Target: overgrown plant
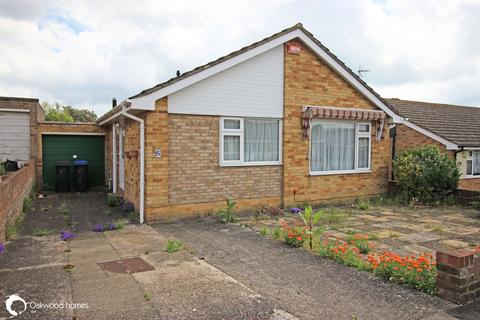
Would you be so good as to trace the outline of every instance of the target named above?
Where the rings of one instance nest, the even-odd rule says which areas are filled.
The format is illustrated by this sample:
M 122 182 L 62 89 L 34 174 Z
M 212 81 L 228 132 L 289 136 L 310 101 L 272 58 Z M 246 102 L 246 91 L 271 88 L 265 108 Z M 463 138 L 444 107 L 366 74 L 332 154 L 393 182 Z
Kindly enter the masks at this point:
M 281 228 L 277 227 L 274 228 L 270 230 L 270 234 L 273 239 L 278 240 L 282 237 L 282 232 Z
M 315 231 L 314 228 L 318 223 L 325 213 L 322 211 L 313 212 L 313 210 L 311 206 L 307 206 L 303 214 L 300 212 L 298 213 L 301 218 L 302 218 L 305 229 L 304 227 L 306 238 L 307 238 L 310 249 L 313 249 L 313 239 L 315 235 L 315 234 L 319 234 L 322 230 L 318 227 Z
M 173 253 L 179 251 L 183 249 L 183 242 L 180 240 L 171 240 L 171 239 L 167 241 L 167 245 L 166 250 L 168 253 Z
M 220 211 L 219 214 L 223 223 L 233 223 L 238 222 L 239 219 L 237 218 L 235 214 L 235 210 L 236 202 L 229 199 L 226 199 L 226 205 L 225 210 Z
M 441 201 L 452 194 L 454 190 L 458 187 L 460 172 L 454 160 L 450 159 L 446 153 L 442 153 L 437 146 L 431 145 L 423 147 L 410 149 L 402 151 L 393 162 L 393 168 L 395 179 L 404 199 L 409 202 L 413 199 L 418 199 L 419 202 L 426 203 L 432 203 Z
M 46 236 L 51 235 L 53 234 L 53 230 L 48 228 L 38 228 L 34 230 L 33 233 L 34 236 Z

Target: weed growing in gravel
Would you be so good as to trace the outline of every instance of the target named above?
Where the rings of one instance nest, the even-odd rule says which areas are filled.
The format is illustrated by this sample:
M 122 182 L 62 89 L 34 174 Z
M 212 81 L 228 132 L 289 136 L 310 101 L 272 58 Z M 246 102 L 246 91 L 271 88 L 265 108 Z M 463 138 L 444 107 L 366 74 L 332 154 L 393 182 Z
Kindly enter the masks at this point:
M 183 242 L 180 240 L 171 240 L 171 239 L 167 241 L 167 245 L 166 250 L 168 253 L 173 253 L 179 251 L 183 249 Z
M 144 299 L 147 301 L 150 301 L 151 298 L 149 294 L 145 293 L 144 295 Z
M 225 210 L 221 210 L 219 213 L 220 218 L 221 216 L 221 221 L 224 223 L 234 223 L 239 221 L 235 214 L 235 210 L 236 202 L 233 201 L 229 199 L 226 199 L 226 205 Z
M 358 199 L 356 202 L 356 208 L 359 210 L 365 211 L 369 209 L 370 205 L 370 202 L 368 200 Z
M 268 234 L 268 230 L 267 227 L 263 226 L 262 226 L 259 231 L 259 232 L 261 235 L 266 236 Z
M 281 239 L 282 235 L 282 231 L 280 227 L 278 227 L 278 226 L 270 230 L 270 234 L 273 239 L 277 240 Z
M 69 213 L 69 206 L 68 202 L 62 202 L 60 206 L 59 207 L 59 212 L 63 215 L 69 215 L 70 211 Z
M 46 236 L 51 235 L 53 234 L 53 230 L 48 228 L 38 228 L 33 231 L 33 236 Z
M 6 237 L 7 241 L 16 239 L 17 236 L 22 226 L 22 225 L 24 218 L 24 213 L 22 213 L 16 220 L 7 224 L 5 232 Z

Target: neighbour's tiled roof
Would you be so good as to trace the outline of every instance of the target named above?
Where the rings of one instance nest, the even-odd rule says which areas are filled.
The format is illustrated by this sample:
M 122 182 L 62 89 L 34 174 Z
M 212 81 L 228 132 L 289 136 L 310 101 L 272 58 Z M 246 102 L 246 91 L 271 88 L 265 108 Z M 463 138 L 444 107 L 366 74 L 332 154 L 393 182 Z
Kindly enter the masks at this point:
M 97 123 L 100 123 L 107 119 L 111 116 L 118 112 L 120 112 L 124 106 L 127 107 L 131 106 L 130 105 L 130 103 L 125 100 L 123 101 L 96 120 Z
M 346 70 L 357 80 L 381 101 L 388 105 L 380 95 L 379 95 L 369 86 L 354 72 L 348 67 L 345 64 L 317 39 L 314 37 L 312 33 L 305 29 L 301 23 L 297 23 L 297 24 L 272 35 L 264 39 L 242 48 L 222 57 L 184 73 L 177 77 L 172 78 L 143 91 L 138 94 L 131 97 L 128 99 L 133 99 L 141 97 L 173 84 L 188 77 L 210 68 L 216 65 L 242 54 L 246 52 L 269 42 L 275 39 L 298 29 L 302 31 L 316 44 L 320 47 L 332 58 Z
M 455 105 L 395 99 L 385 99 L 394 110 L 397 113 L 411 122 L 435 134 L 460 146 L 469 147 L 480 147 L 480 108 Z

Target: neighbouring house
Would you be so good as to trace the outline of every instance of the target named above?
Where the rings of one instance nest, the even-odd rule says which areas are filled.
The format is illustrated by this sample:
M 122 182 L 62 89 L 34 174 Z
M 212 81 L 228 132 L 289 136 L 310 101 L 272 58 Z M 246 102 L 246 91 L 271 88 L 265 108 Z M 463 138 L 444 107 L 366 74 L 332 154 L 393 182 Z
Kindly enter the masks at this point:
M 37 132 L 37 119 L 44 119 L 44 110 L 40 105 L 38 99 L 30 98 L 6 97 L 0 97 L 0 163 L 8 160 L 17 161 L 22 164 L 27 162 L 31 159 L 36 159 L 38 151 L 36 142 Z
M 404 118 L 401 124 L 397 124 L 395 129 L 394 146 L 395 152 L 419 146 L 433 144 L 438 146 L 443 151 L 448 153 L 449 157 L 458 163 L 461 173 L 459 188 L 469 190 L 480 191 L 480 108 L 437 103 L 433 103 L 395 99 L 385 99 L 396 112 Z
M 98 120 L 99 125 L 107 129 L 106 139 L 111 160 L 106 172 L 111 172 L 112 185 L 115 192 L 121 192 L 127 200 L 133 202 L 140 213 L 140 219 L 154 220 L 215 211 L 223 207 L 226 198 L 235 199 L 239 209 L 253 208 L 258 205 L 289 206 L 306 202 L 349 201 L 359 197 L 370 197 L 386 191 L 391 163 L 391 141 L 388 133 L 389 125 L 402 120 L 385 101 L 301 25 L 297 24 L 272 36 L 143 91 L 120 103 Z

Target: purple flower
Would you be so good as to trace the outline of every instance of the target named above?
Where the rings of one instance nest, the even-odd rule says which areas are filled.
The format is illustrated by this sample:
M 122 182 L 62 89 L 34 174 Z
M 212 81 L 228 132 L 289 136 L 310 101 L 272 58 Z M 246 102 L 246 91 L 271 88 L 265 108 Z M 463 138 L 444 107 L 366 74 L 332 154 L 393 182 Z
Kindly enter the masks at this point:
M 116 230 L 116 225 L 113 223 L 109 223 L 108 226 L 108 230 L 113 231 L 111 230 Z
M 104 231 L 104 227 L 103 224 L 95 224 L 93 227 L 92 231 L 97 232 L 102 232 Z
M 290 208 L 290 213 L 292 213 L 297 214 L 301 212 L 301 209 L 297 207 L 292 207 L 294 208 Z
M 0 245 L 0 254 L 2 254 L 4 252 L 5 248 L 3 244 L 1 242 Z
M 65 241 L 70 239 L 74 237 L 74 234 L 68 231 L 61 231 L 60 235 L 61 239 L 61 240 Z

